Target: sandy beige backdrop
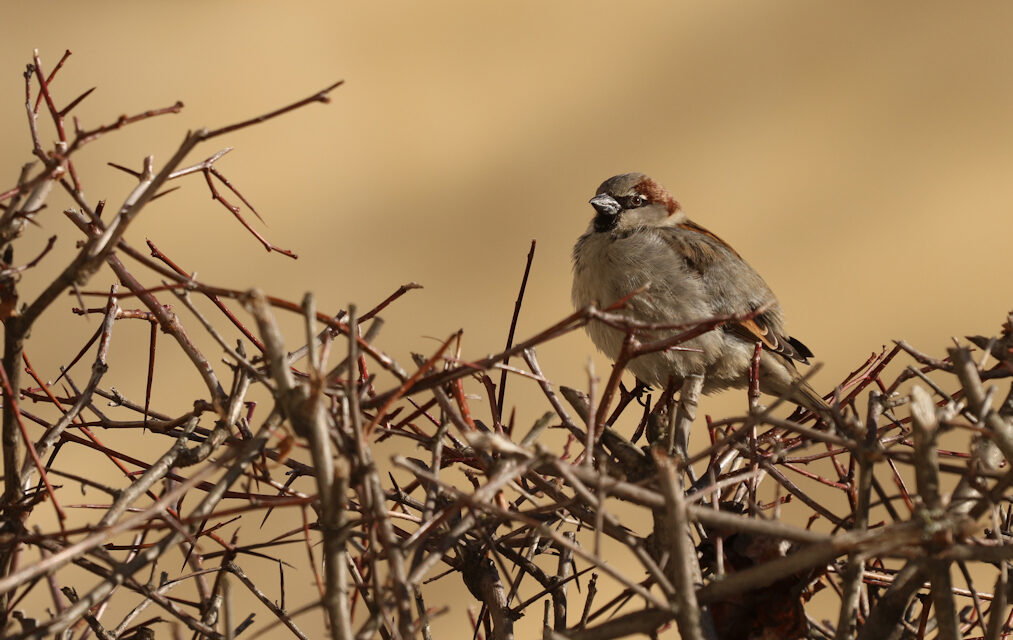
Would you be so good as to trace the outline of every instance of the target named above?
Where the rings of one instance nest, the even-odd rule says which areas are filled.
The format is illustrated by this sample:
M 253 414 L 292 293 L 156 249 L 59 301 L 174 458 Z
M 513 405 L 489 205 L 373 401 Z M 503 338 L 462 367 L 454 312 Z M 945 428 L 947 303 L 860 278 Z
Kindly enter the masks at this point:
M 569 251 L 592 213 L 586 202 L 601 179 L 618 172 L 644 170 L 669 187 L 691 215 L 733 244 L 765 277 L 783 301 L 790 329 L 826 363 L 815 386 L 828 389 L 870 352 L 899 337 L 939 355 L 952 335 L 994 332 L 1012 305 L 1008 251 L 1013 225 L 1013 6 L 1000 2 L 964 4 L 913 2 L 836 5 L 808 2 L 539 2 L 325 2 L 7 3 L 0 49 L 0 177 L 12 185 L 31 147 L 24 121 L 21 72 L 35 47 L 50 65 L 69 47 L 74 53 L 59 81 L 63 97 L 99 86 L 77 112 L 86 126 L 182 99 L 185 112 L 139 125 L 130 136 L 111 137 L 88 148 L 77 160 L 90 197 L 118 203 L 130 188 L 129 178 L 103 165 L 106 160 L 137 167 L 148 152 L 165 159 L 189 127 L 216 126 L 261 113 L 344 78 L 331 106 L 316 106 L 220 141 L 236 149 L 219 165 L 268 219 L 267 237 L 302 256 L 296 261 L 266 253 L 209 197 L 199 177 L 149 208 L 127 238 L 139 246 L 147 235 L 205 281 L 240 288 L 256 285 L 293 299 L 312 289 L 325 311 L 353 302 L 369 307 L 405 281 L 425 285 L 387 311 L 384 347 L 401 360 L 463 326 L 466 355 L 477 356 L 500 349 L 530 240 L 539 242 L 518 335 L 528 335 L 569 313 Z M 541 351 L 543 364 L 554 380 L 583 386 L 591 344 L 576 335 Z M 30 345 L 29 352 L 49 379 L 71 344 L 81 344 L 68 313 L 67 344 Z M 38 239 L 62 230 L 61 199 L 54 198 Z M 466 621 L 463 603 L 445 616 L 444 638 Z M 703 410 L 721 412 L 723 398 L 707 400 Z M 143 383 L 127 380 L 124 388 L 137 395 Z M 173 376 L 168 356 L 158 376 Z

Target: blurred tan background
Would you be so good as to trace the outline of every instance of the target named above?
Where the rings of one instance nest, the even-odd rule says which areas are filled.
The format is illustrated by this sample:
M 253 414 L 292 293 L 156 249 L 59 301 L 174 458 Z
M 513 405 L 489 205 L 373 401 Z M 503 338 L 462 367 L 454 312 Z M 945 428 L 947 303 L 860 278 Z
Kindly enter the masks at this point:
M 200 176 L 182 182 L 182 190 L 153 204 L 126 237 L 138 247 L 147 236 L 203 281 L 238 288 L 255 286 L 294 300 L 314 290 L 321 310 L 334 311 L 351 301 L 367 309 L 407 281 L 425 285 L 388 309 L 381 345 L 403 362 L 463 326 L 466 358 L 501 349 L 529 244 L 539 242 L 517 337 L 525 338 L 569 313 L 570 249 L 592 215 L 587 201 L 602 180 L 618 172 L 643 170 L 668 187 L 691 216 L 730 242 L 761 272 L 782 300 L 790 329 L 826 363 L 814 386 L 827 391 L 871 352 L 899 337 L 939 356 L 951 336 L 995 332 L 1012 305 L 1008 250 L 1013 226 L 1013 7 L 1000 1 L 960 5 L 932 2 L 844 5 L 804 2 L 582 2 L 306 2 L 44 3 L 7 5 L 0 59 L 3 188 L 12 186 L 31 148 L 24 119 L 22 70 L 37 47 L 48 69 L 68 47 L 74 52 L 53 90 L 66 102 L 88 87 L 99 87 L 75 112 L 86 128 L 181 99 L 187 108 L 90 145 L 76 160 L 89 195 L 118 205 L 133 183 L 105 161 L 137 167 L 148 152 L 164 162 L 189 128 L 215 127 L 265 112 L 344 79 L 329 106 L 313 105 L 271 123 L 227 136 L 193 153 L 193 163 L 226 145 L 236 148 L 217 165 L 257 207 L 269 225 L 260 229 L 271 241 L 300 255 L 298 262 L 266 252 L 211 200 Z M 543 369 L 558 382 L 583 387 L 592 346 L 581 334 L 541 349 Z M 67 344 L 30 345 L 43 376 L 53 379 Z M 35 243 L 65 230 L 62 195 L 52 199 Z M 706 400 L 707 413 L 743 405 L 737 395 Z M 76 334 L 66 313 L 68 344 L 79 345 L 94 323 Z M 169 353 L 157 375 L 173 376 Z M 598 374 L 605 377 L 609 364 L 595 355 Z M 143 382 L 123 382 L 136 395 Z M 109 286 L 107 274 L 88 288 Z

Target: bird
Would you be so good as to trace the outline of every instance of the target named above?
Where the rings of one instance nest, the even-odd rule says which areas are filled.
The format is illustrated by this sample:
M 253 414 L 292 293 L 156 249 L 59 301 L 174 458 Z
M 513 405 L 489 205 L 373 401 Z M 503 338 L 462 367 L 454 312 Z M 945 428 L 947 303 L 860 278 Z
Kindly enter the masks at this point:
M 640 355 L 627 362 L 627 367 L 643 384 L 664 389 L 670 384 L 680 385 L 688 375 L 703 374 L 703 394 L 746 386 L 757 342 L 761 345 L 758 381 L 761 392 L 776 396 L 787 395 L 791 401 L 822 416 L 829 415 L 829 405 L 801 376 L 795 363 L 808 364 L 813 352 L 803 343 L 785 332 L 782 307 L 768 285 L 737 251 L 712 232 L 688 218 L 680 205 L 663 186 L 643 173 L 623 173 L 603 181 L 590 201 L 595 213 L 586 231 L 579 237 L 573 249 L 572 302 L 578 310 L 593 305 L 604 308 L 621 301 L 617 313 L 637 322 L 668 325 L 691 325 L 714 318 L 732 317 L 717 327 L 679 345 L 690 349 L 668 349 Z M 593 318 L 585 327 L 594 345 L 614 362 L 619 358 L 627 332 Z M 637 338 L 642 342 L 676 335 L 679 329 L 638 332 Z

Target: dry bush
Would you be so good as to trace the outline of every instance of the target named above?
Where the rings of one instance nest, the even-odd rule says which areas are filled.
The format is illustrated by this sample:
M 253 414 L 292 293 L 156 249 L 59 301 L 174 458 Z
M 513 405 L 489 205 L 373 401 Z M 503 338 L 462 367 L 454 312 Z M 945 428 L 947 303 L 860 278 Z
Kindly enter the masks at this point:
M 549 381 L 539 367 L 535 348 L 591 322 L 608 322 L 629 331 L 628 352 L 668 348 L 721 324 L 722 318 L 671 329 L 671 337 L 651 345 L 637 342 L 641 331 L 616 309 L 583 309 L 525 340 L 487 358 L 463 360 L 457 332 L 432 353 L 401 364 L 382 352 L 380 311 L 414 286 L 406 285 L 367 312 L 317 312 L 312 295 L 298 302 L 253 291 L 232 291 L 199 281 L 151 244 L 148 253 L 126 243 L 124 233 L 151 200 L 171 190 L 169 183 L 204 176 L 208 189 L 270 251 L 279 252 L 242 217 L 250 204 L 216 167 L 221 151 L 189 166 L 185 158 L 204 143 L 315 102 L 326 102 L 335 85 L 277 111 L 227 127 L 189 132 L 173 157 L 159 167 L 149 157 L 133 175 L 138 183 L 114 212 L 87 198 L 72 161 L 83 146 L 102 136 L 129 135 L 131 123 L 180 110 L 181 103 L 87 129 L 68 119 L 80 99 L 58 99 L 59 64 L 47 72 L 36 54 L 25 75 L 26 112 L 36 159 L 2 196 L 0 306 L 5 332 L 3 363 L 3 495 L 0 543 L 3 637 L 313 637 L 300 627 L 312 623 L 336 638 L 431 638 L 434 617 L 464 615 L 443 585 L 462 581 L 473 596 L 470 636 L 504 639 L 523 634 L 521 624 L 548 639 L 606 639 L 634 635 L 694 638 L 1000 638 L 1008 635 L 1009 486 L 1013 483 L 1013 394 L 1000 403 L 988 381 L 1013 374 L 1013 332 L 1007 320 L 1000 338 L 973 338 L 935 359 L 901 343 L 864 361 L 836 390 L 832 425 L 799 412 L 780 418 L 781 398 L 764 408 L 754 387 L 742 415 L 714 421 L 695 416 L 700 379 L 661 394 L 621 388 L 619 370 L 581 392 Z M 65 357 L 61 379 L 46 382 L 30 365 L 25 349 L 48 338 L 32 330 L 46 314 L 66 314 L 65 322 L 86 322 L 52 304 L 68 294 L 79 296 L 78 316 L 102 317 L 90 340 Z M 150 363 L 144 399 L 128 398 L 106 383 L 114 375 L 106 358 L 120 322 L 148 322 Z M 32 236 L 54 189 L 71 197 L 62 233 L 78 245 L 57 276 L 34 282 L 53 245 L 26 261 L 14 244 Z M 185 413 L 165 416 L 150 405 L 165 382 L 151 376 L 157 354 L 183 353 L 206 388 Z M 542 388 L 545 414 L 530 426 L 507 416 L 507 383 L 522 376 Z M 312 571 L 317 595 L 289 607 L 284 583 L 298 555 Z M 119 485 L 105 485 L 70 461 L 85 450 L 122 470 Z M 279 580 L 254 579 L 243 568 L 256 561 L 277 563 Z M 85 284 L 101 271 L 120 283 L 107 292 L 86 291 Z M 69 506 L 78 486 L 109 497 L 105 502 Z M 302 318 L 301 330 L 285 335 L 281 314 Z M 686 449 L 690 427 L 710 440 Z M 45 149 L 41 126 L 52 127 L 57 142 Z M 281 524 L 277 534 L 262 529 L 264 522 Z M 522 306 L 526 270 L 513 320 Z M 90 362 L 88 380 L 75 380 Z

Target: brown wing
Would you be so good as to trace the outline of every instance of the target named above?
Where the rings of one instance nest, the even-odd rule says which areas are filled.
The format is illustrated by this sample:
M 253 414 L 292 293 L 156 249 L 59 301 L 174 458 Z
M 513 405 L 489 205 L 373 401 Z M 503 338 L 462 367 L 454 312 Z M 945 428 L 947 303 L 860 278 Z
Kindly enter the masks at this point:
M 754 318 L 733 323 L 726 324 L 726 330 L 750 342 L 759 342 L 767 349 L 784 357 L 808 364 L 808 360 L 813 354 L 803 343 L 793 337 L 780 335 L 769 326 L 763 313 Z
M 705 228 L 688 219 L 675 226 L 686 230 L 702 234 L 710 238 L 737 256 L 741 258 L 740 254 L 717 235 Z
M 689 220 L 672 227 L 673 233 L 661 233 L 662 237 L 675 251 L 684 258 L 688 267 L 699 273 L 702 279 L 713 286 L 715 282 L 733 282 L 732 291 L 717 289 L 712 290 L 715 296 L 727 299 L 741 299 L 745 297 L 741 288 L 766 291 L 771 296 L 765 282 L 756 274 L 733 248 L 709 230 Z M 779 323 L 775 315 L 762 313 L 749 320 L 728 323 L 723 329 L 751 343 L 760 342 L 764 348 L 788 359 L 808 364 L 808 360 L 813 354 L 803 343 L 792 337 L 784 335 L 777 329 Z M 735 274 L 727 271 L 720 277 L 714 277 L 714 272 L 721 270 L 729 259 L 741 261 Z M 717 310 L 728 313 L 745 313 L 748 309 L 734 307 Z M 704 241 L 690 240 L 696 233 L 703 237 Z M 743 281 L 743 273 L 748 275 Z
M 677 255 L 682 256 L 689 268 L 706 278 L 708 273 L 719 260 L 724 249 L 739 257 L 735 251 L 714 234 L 690 221 L 671 227 L 659 227 L 660 237 L 671 246 Z M 691 234 L 701 234 L 710 241 L 690 241 Z M 689 230 L 690 234 L 681 233 Z

